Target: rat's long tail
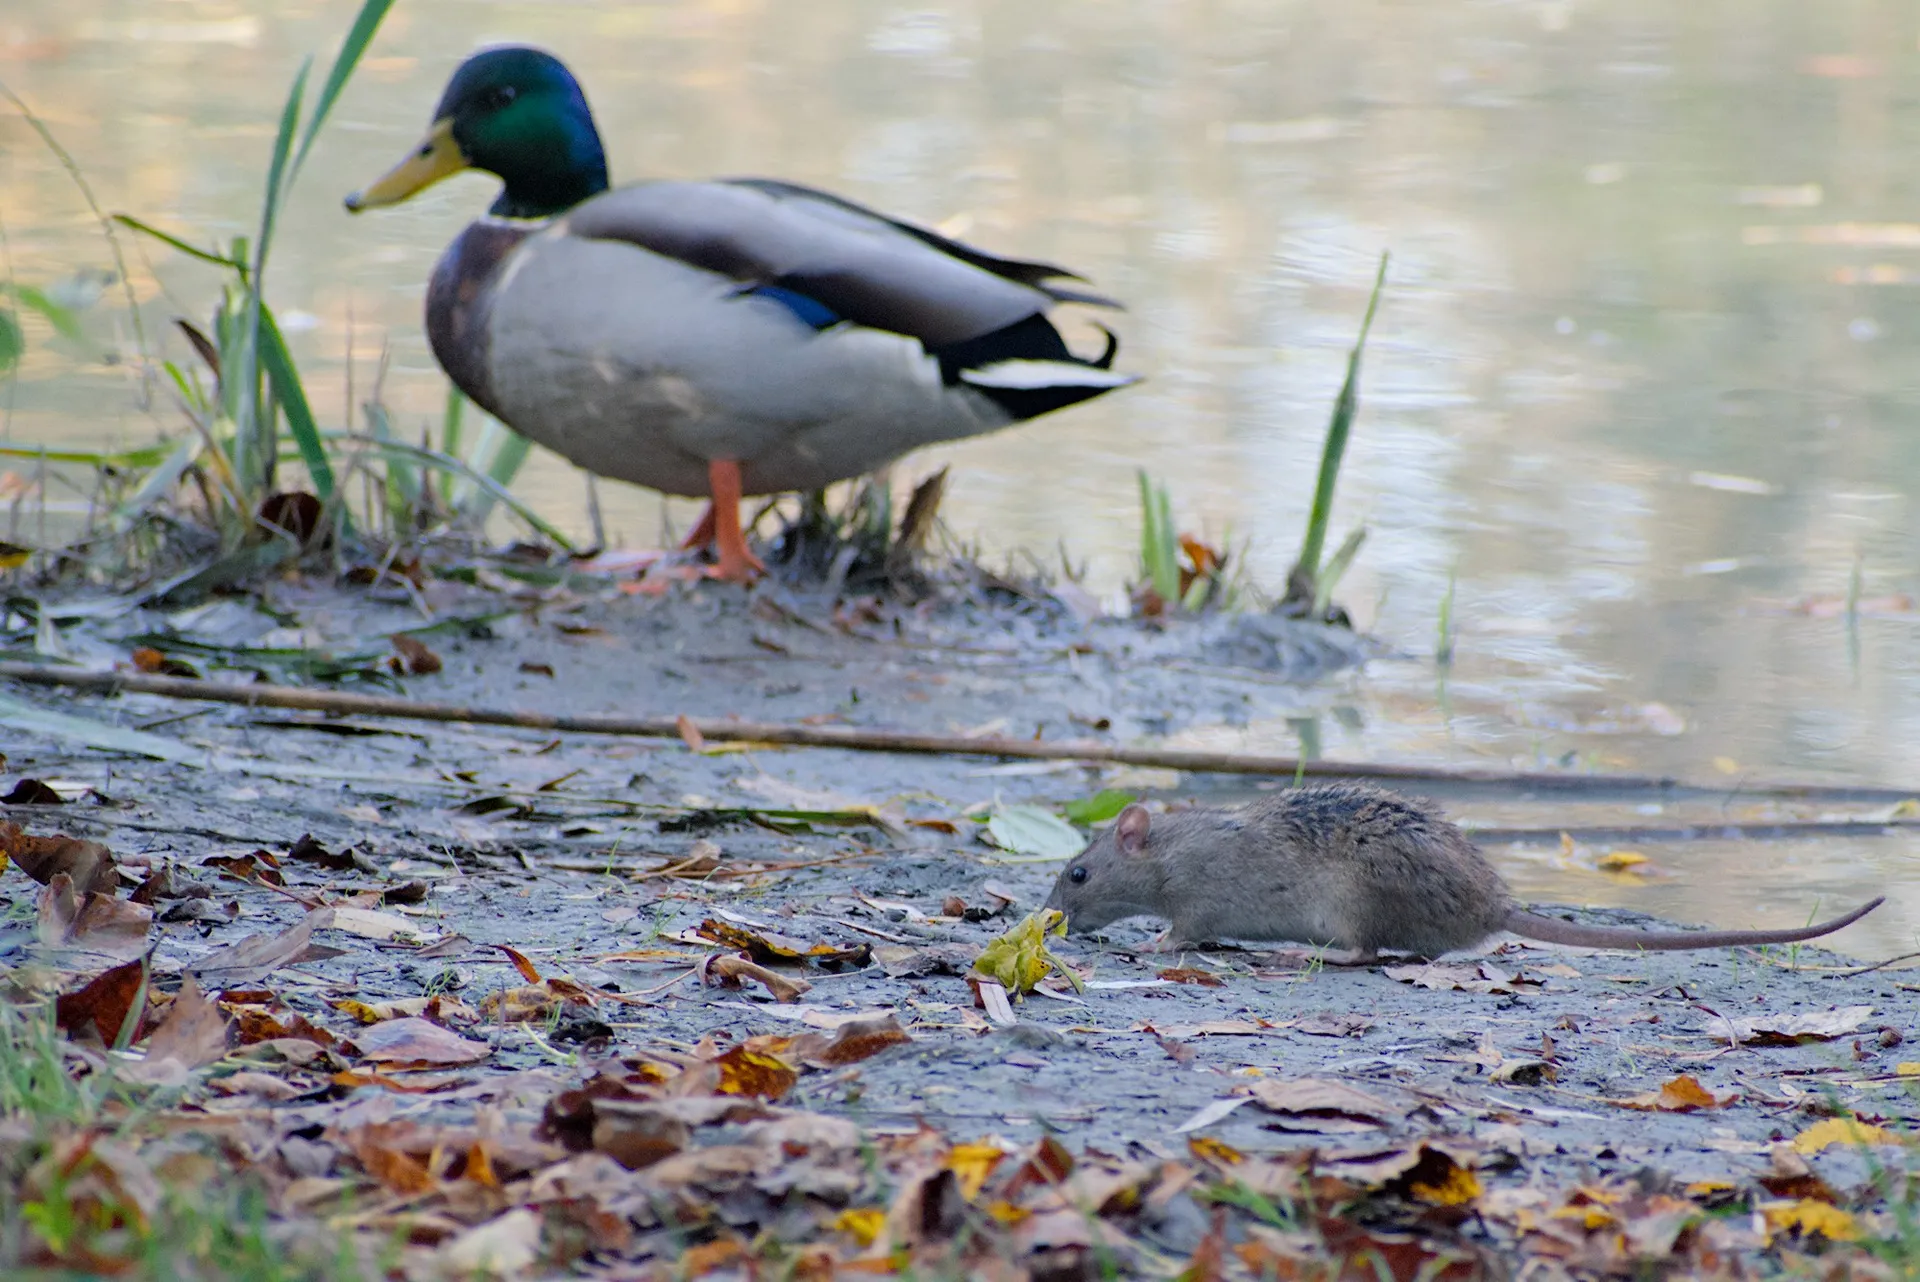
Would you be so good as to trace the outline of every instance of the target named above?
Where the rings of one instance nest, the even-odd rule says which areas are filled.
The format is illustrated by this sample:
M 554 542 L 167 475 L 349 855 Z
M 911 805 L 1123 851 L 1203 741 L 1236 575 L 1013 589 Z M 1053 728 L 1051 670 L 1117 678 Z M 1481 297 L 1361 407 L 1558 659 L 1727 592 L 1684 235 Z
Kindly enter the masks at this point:
M 1686 950 L 1792 943 L 1820 937 L 1852 924 L 1882 904 L 1885 897 L 1877 897 L 1852 912 L 1832 920 L 1797 929 L 1676 932 L 1656 932 L 1632 928 L 1587 926 L 1541 916 L 1516 908 L 1510 911 L 1503 928 L 1526 939 L 1582 947 L 1653 951 Z

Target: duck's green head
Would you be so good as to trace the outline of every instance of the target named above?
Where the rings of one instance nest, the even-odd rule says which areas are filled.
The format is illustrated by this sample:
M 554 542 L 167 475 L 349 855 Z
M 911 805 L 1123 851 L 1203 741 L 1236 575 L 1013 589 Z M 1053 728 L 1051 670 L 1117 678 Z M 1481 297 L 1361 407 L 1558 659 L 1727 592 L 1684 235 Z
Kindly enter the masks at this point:
M 500 216 L 529 218 L 555 215 L 606 189 L 608 182 L 603 149 L 583 92 L 561 61 L 542 51 L 525 47 L 504 47 L 479 52 L 460 66 L 444 91 L 426 138 L 399 164 L 367 188 L 346 198 L 349 212 L 399 203 L 443 178 L 469 168 L 494 173 L 505 186 L 490 211 Z

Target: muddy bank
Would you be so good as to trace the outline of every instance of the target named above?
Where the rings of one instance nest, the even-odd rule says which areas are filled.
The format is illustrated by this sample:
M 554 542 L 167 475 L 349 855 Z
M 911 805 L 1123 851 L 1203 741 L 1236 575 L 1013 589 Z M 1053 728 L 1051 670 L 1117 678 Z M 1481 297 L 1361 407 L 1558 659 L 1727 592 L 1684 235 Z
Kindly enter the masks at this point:
M 161 906 L 152 961 L 165 989 L 237 940 L 290 930 L 321 903 L 376 903 L 404 932 L 319 922 L 314 937 L 340 954 L 274 971 L 270 983 L 289 1011 L 352 1035 L 337 1004 L 456 994 L 471 1003 L 518 982 L 508 944 L 539 970 L 620 995 L 555 1023 L 482 1022 L 463 1031 L 490 1047 L 479 1078 L 542 1071 L 563 1080 L 613 1056 L 839 1027 L 849 1018 L 894 1014 L 912 1041 L 854 1065 L 800 1078 L 782 1103 L 846 1118 L 873 1134 L 941 1133 L 1027 1144 L 1055 1134 L 1072 1149 L 1180 1160 L 1200 1135 L 1242 1154 L 1387 1151 L 1443 1137 L 1493 1198 L 1624 1179 L 1748 1188 L 1779 1173 L 1778 1146 L 1835 1110 L 1881 1125 L 1910 1125 L 1919 1109 L 1899 1076 L 1920 1002 L 1893 971 L 1847 976 L 1841 959 L 1812 948 L 1639 956 L 1503 944 L 1440 968 L 1334 968 L 1305 953 L 1225 949 L 1173 958 L 1145 952 L 1146 922 L 1058 946 L 1093 979 L 1086 992 L 1031 995 L 1011 1028 L 990 1024 L 958 971 L 1043 897 L 1058 866 L 993 849 L 975 821 L 996 805 L 1069 802 L 1108 787 L 1183 797 L 1219 787 L 1158 772 L 829 751 L 694 751 L 686 744 L 388 723 L 13 690 L 31 705 L 141 728 L 199 752 L 211 768 L 104 753 L 52 735 L 11 734 L 7 769 L 76 797 L 70 804 L 7 806 L 26 831 L 97 838 L 136 871 L 168 867 L 206 892 Z M 1267 620 L 1156 634 L 1025 604 L 908 613 L 708 589 L 655 600 L 608 593 L 511 600 L 494 591 L 446 592 L 432 606 L 450 625 L 428 637 L 442 670 L 395 680 L 417 697 L 542 709 L 700 715 L 1127 741 L 1278 719 L 1317 706 L 1372 647 L 1344 634 Z M 257 603 L 234 597 L 190 614 L 74 625 L 65 638 L 75 657 L 99 661 L 139 640 L 213 675 L 238 668 L 285 677 L 291 651 L 349 653 L 421 622 L 416 603 L 284 586 Z M 714 924 L 849 950 L 834 966 L 773 965 L 811 988 L 783 1003 L 758 982 L 718 988 L 700 980 Z M 84 954 L 48 954 L 34 939 L 35 885 L 15 870 L 1 880 L 0 962 L 18 977 L 83 968 Z M 370 1117 L 451 1123 L 474 1119 L 477 1102 L 371 1092 L 356 1107 Z M 1812 1178 L 1850 1198 L 1871 1184 L 1872 1162 L 1844 1144 L 1807 1154 Z M 1199 1247 L 1209 1220 L 1193 1205 L 1157 1228 L 1159 1248 L 1181 1256 Z M 1342 1105 L 1289 1107 L 1284 1083 L 1333 1080 L 1359 1093 Z M 229 861 L 262 848 L 278 857 L 283 888 L 235 878 Z M 287 857 L 303 833 L 354 862 L 331 870 Z M 1645 1100 L 1685 1075 L 1706 1095 L 1680 1112 Z M 1251 661 L 1218 664 L 1220 645 Z

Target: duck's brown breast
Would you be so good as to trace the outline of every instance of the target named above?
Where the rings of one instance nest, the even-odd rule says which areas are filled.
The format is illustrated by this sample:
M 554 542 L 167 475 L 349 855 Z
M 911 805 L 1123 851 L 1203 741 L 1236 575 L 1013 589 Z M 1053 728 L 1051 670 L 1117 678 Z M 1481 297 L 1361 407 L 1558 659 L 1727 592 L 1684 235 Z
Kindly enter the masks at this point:
M 495 295 L 494 285 L 506 260 L 536 228 L 482 220 L 467 226 L 443 253 L 433 272 L 426 298 L 426 329 L 432 351 L 451 380 L 475 403 L 499 417 L 490 385 L 490 315 Z

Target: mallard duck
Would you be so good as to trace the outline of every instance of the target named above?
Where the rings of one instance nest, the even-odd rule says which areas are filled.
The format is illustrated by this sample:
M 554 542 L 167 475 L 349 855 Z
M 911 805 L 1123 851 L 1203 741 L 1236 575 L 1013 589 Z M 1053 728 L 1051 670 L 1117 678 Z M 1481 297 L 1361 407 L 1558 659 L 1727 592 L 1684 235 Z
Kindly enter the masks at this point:
M 437 360 L 464 394 L 524 435 L 595 473 L 678 495 L 711 498 L 695 539 L 716 545 L 715 577 L 745 582 L 763 568 L 745 544 L 738 515 L 741 496 L 813 489 L 867 472 L 919 446 L 978 435 L 1091 398 L 1136 380 L 1111 368 L 1117 340 L 1092 360 L 1074 355 L 1045 315 L 1058 302 L 1118 307 L 1112 300 L 1062 284 L 1082 279 L 1054 265 L 998 257 L 827 193 L 779 180 L 646 181 L 610 190 L 602 144 L 581 86 L 560 60 L 538 49 L 506 46 L 477 53 L 456 69 L 420 146 L 371 186 L 345 200 L 349 212 L 394 204 L 465 168 L 493 173 L 504 185 L 487 214 L 466 227 L 437 262 L 426 299 L 426 330 Z

